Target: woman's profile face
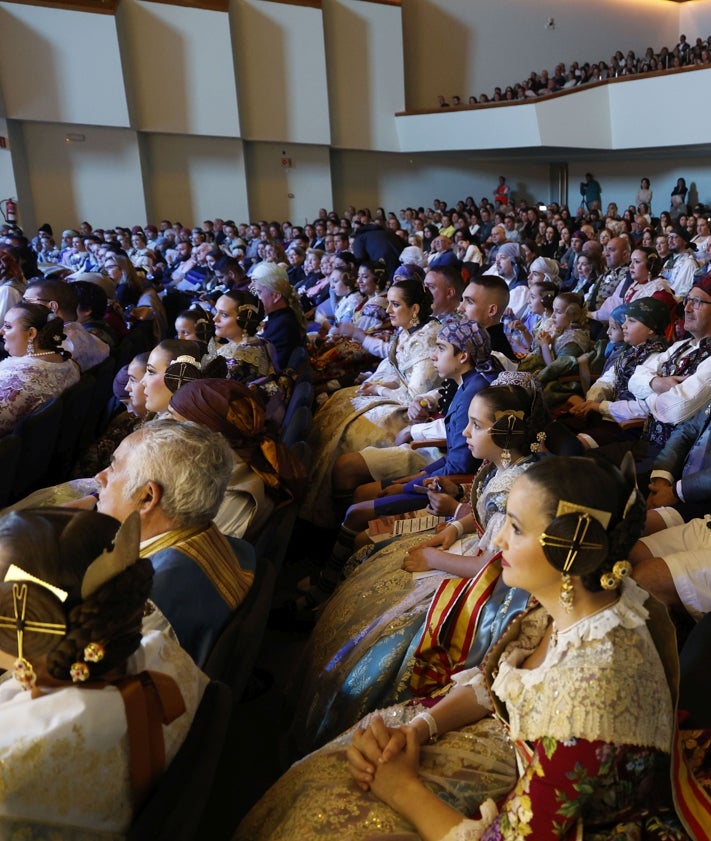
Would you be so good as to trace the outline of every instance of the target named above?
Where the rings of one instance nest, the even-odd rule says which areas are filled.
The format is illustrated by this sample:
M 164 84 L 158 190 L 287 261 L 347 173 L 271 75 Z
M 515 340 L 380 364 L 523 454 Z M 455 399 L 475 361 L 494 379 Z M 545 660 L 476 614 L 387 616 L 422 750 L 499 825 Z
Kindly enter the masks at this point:
M 515 272 L 515 263 L 509 256 L 497 254 L 495 260 L 497 271 L 501 276 L 508 278 L 512 276 Z
M 343 272 L 339 270 L 333 270 L 329 277 L 329 283 L 331 288 L 338 297 L 342 297 L 345 295 L 349 294 L 350 290 L 343 281 Z
M 172 360 L 169 353 L 157 346 L 150 354 L 146 367 L 146 371 L 141 381 L 145 394 L 145 404 L 148 411 L 161 413 L 167 410 L 172 393 L 164 383 L 164 374 Z
M 639 283 L 645 283 L 649 278 L 649 274 L 646 253 L 640 250 L 635 250 L 632 254 L 629 268 L 630 274 L 633 280 Z
M 233 341 L 237 341 L 242 338 L 242 330 L 237 324 L 237 303 L 229 297 L 222 295 L 216 302 L 216 311 L 214 319 L 215 329 L 215 333 L 217 337 Z
M 394 287 L 388 290 L 387 297 L 388 302 L 387 307 L 387 312 L 391 320 L 392 325 L 396 328 L 400 327 L 405 328 L 411 326 L 413 319 L 417 319 L 417 315 L 419 311 L 419 305 L 416 304 L 412 306 L 408 305 L 401 289 Z
M 142 381 L 146 368 L 145 364 L 141 363 L 134 359 L 129 365 L 128 370 L 128 381 L 126 385 L 126 390 L 128 394 L 127 409 L 138 417 L 144 417 L 146 413 L 146 399 Z
M 587 258 L 581 255 L 578 259 L 576 265 L 577 271 L 579 278 L 584 279 L 590 278 L 591 270 L 591 264 Z
M 487 402 L 476 395 L 470 403 L 468 414 L 468 422 L 462 434 L 473 457 L 478 459 L 494 461 L 500 456 L 501 450 L 494 444 L 489 430 L 494 422 L 493 414 Z
M 556 297 L 553 303 L 553 311 L 552 318 L 556 329 L 560 331 L 564 330 L 570 326 L 572 322 L 571 317 L 568 311 L 569 309 L 568 303 Z
M 542 600 L 559 599 L 561 573 L 547 562 L 539 538 L 545 531 L 550 519 L 549 515 L 541 509 L 541 490 L 524 475 L 515 482 L 508 496 L 506 516 L 503 527 L 495 537 L 494 543 L 502 552 L 502 573 L 504 581 L 508 586 L 523 588 Z
M 13 357 L 19 357 L 27 354 L 27 350 L 30 332 L 24 325 L 22 320 L 23 312 L 16 308 L 11 308 L 6 314 L 0 332 L 4 340 L 5 349 L 8 354 Z

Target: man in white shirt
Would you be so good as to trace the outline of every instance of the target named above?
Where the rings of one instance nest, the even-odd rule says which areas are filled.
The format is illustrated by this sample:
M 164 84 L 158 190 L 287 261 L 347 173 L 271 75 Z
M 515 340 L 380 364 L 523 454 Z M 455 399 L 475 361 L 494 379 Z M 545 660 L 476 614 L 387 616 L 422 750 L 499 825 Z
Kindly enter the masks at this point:
M 694 281 L 694 275 L 698 266 L 692 254 L 696 247 L 691 245 L 691 237 L 688 231 L 682 228 L 675 228 L 667 234 L 667 238 L 671 254 L 666 263 L 661 275 L 667 279 L 678 301 L 683 299 L 689 291 Z

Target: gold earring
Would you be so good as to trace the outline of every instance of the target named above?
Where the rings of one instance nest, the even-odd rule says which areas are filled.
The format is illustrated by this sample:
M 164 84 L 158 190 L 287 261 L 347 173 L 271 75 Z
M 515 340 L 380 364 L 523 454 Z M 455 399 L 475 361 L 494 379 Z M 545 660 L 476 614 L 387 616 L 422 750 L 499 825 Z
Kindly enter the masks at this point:
M 570 613 L 572 611 L 574 602 L 574 585 L 570 575 L 564 572 L 561 576 L 561 586 L 559 602 L 566 612 Z

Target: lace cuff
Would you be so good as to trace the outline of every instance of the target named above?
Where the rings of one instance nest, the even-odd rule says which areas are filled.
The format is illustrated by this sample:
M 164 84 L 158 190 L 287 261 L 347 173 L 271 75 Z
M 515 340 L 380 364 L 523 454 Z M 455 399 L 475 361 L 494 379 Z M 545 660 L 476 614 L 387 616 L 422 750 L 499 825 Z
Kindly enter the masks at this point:
M 463 670 L 452 675 L 452 681 L 455 686 L 468 686 L 474 693 L 478 704 L 489 711 L 493 711 L 493 708 L 489 692 L 487 688 L 484 676 L 479 666 L 474 668 Z
M 493 800 L 488 799 L 481 805 L 480 810 L 482 818 L 478 820 L 465 819 L 448 831 L 446 835 L 441 838 L 440 841 L 479 841 L 485 831 L 496 818 L 498 815 L 498 810 Z

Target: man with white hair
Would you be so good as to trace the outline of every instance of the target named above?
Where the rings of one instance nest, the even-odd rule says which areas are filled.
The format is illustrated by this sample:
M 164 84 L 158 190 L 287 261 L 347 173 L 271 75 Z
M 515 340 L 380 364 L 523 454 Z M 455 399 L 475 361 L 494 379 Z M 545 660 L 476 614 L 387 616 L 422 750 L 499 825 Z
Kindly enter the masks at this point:
M 124 522 L 133 511 L 139 512 L 141 527 L 141 555 L 150 559 L 155 569 L 150 597 L 170 623 L 181 644 L 199 666 L 204 663 L 221 630 L 252 585 L 255 562 L 253 548 L 245 541 L 223 536 L 212 521 L 223 499 L 234 465 L 233 453 L 223 436 L 197 423 L 160 419 L 146 425 L 123 440 L 112 456 L 111 465 L 96 476 L 100 489 L 96 507 L 98 511 Z

